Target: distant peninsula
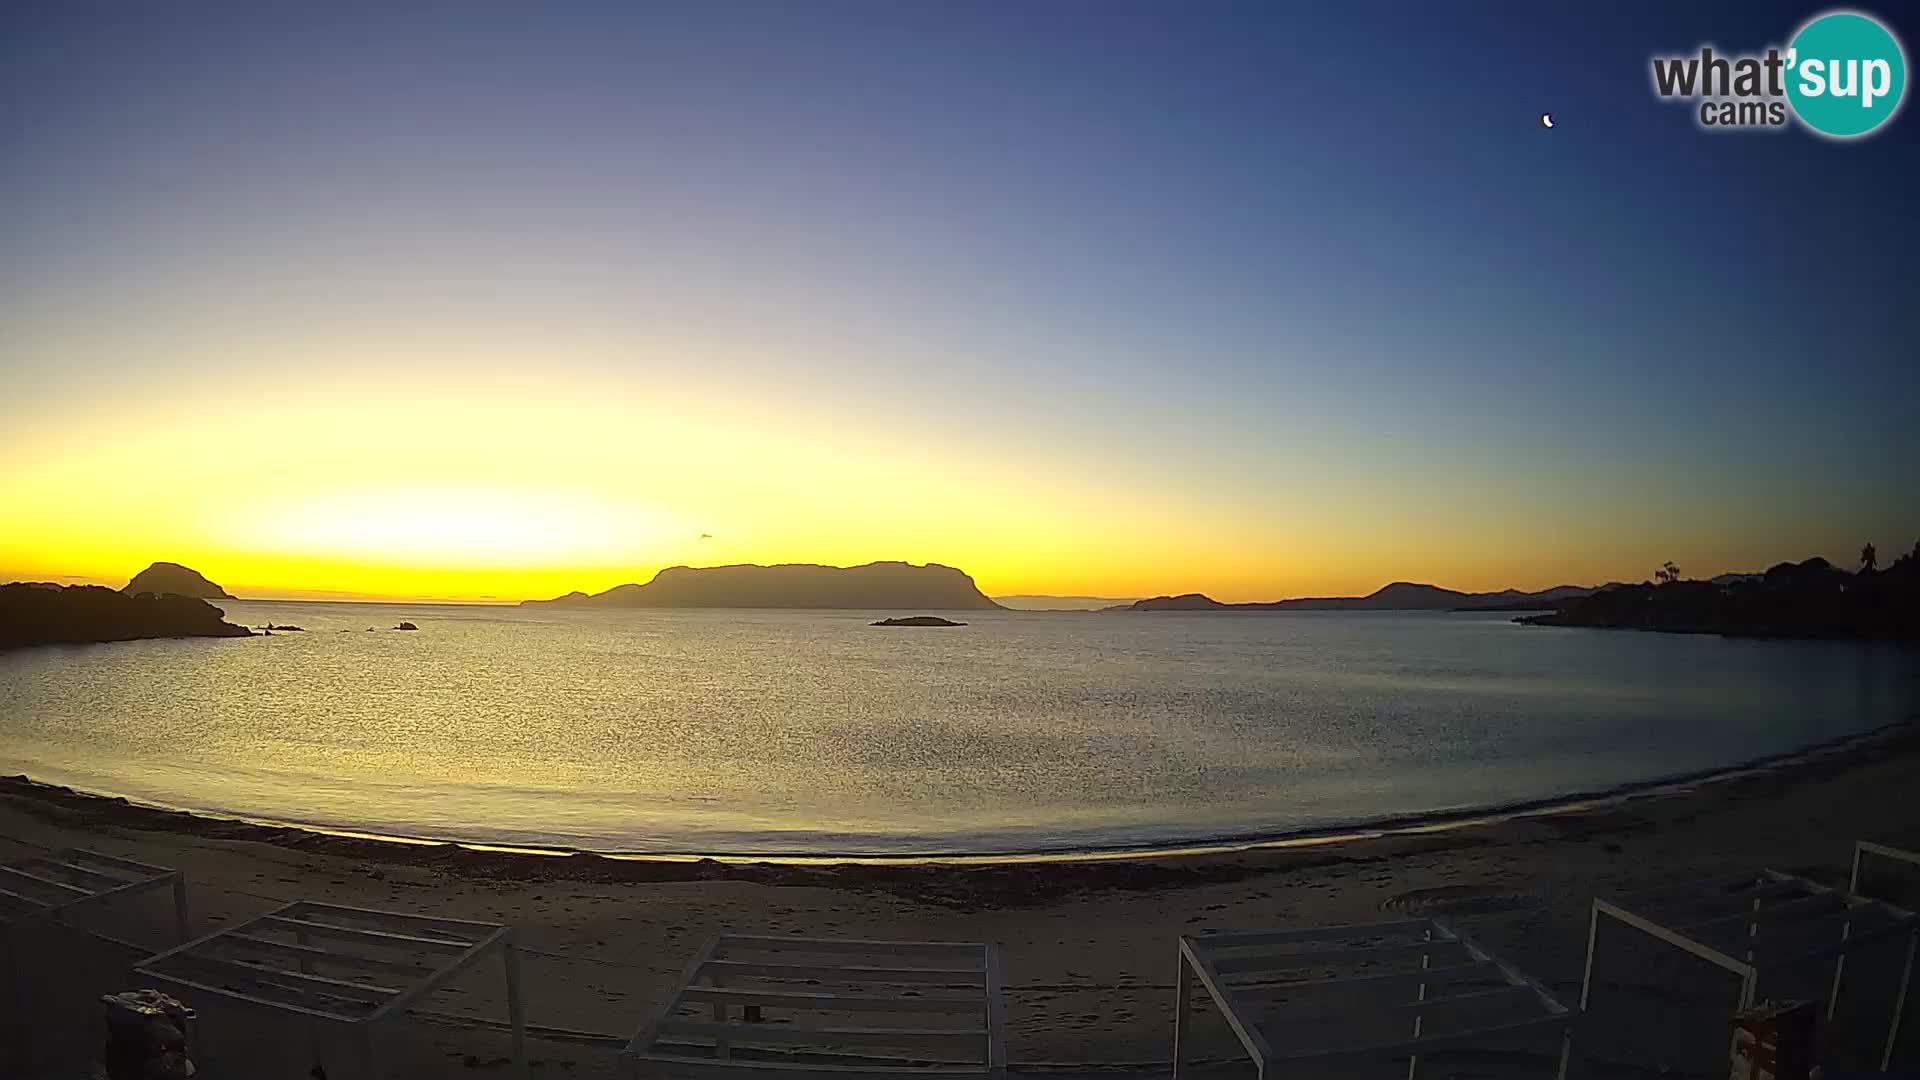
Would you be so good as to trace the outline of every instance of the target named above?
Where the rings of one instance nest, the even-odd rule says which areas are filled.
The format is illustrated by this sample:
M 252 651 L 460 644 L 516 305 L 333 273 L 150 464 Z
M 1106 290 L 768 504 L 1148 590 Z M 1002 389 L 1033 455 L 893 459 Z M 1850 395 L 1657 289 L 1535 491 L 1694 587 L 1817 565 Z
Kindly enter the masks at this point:
M 572 608 L 706 608 L 992 610 L 1001 607 L 979 590 L 971 577 L 956 568 L 932 563 L 922 566 L 901 562 L 876 562 L 852 567 L 805 564 L 755 565 L 749 564 L 699 568 L 679 566 L 662 569 L 646 584 L 624 584 L 593 595 L 577 591 L 551 600 L 524 600 L 521 605 Z
M 1013 594 L 992 597 L 998 604 L 1010 610 L 1043 612 L 1064 611 L 1100 611 L 1126 607 L 1135 601 L 1135 597 L 1122 598 L 1087 596 L 1030 594 Z
M 130 595 L 142 593 L 167 594 L 204 599 L 237 599 L 195 570 L 173 562 L 154 562 L 149 567 L 135 575 L 121 591 Z
M 61 586 L 44 583 L 16 583 L 0 586 L 0 649 L 55 644 L 78 644 L 176 637 L 228 637 L 251 636 L 249 629 L 225 622 L 222 611 L 201 599 L 177 594 L 129 593 L 100 586 Z
M 1394 582 L 1364 597 L 1319 597 L 1248 603 L 1225 603 L 1199 593 L 1156 597 L 1109 609 L 1146 612 L 1372 611 L 1526 610 L 1554 608 L 1561 601 L 1594 593 L 1593 587 L 1566 585 L 1531 593 L 1511 589 L 1488 593 L 1468 593 L 1420 583 Z
M 1558 604 L 1554 612 L 1514 620 L 1529 625 L 1624 629 L 1750 637 L 1920 640 L 1920 545 L 1882 570 L 1870 545 L 1863 550 L 1860 570 L 1850 573 L 1817 556 L 1798 563 L 1783 562 L 1758 575 L 1727 575 L 1711 580 L 1684 580 L 1669 563 L 1657 582 L 1613 586 Z

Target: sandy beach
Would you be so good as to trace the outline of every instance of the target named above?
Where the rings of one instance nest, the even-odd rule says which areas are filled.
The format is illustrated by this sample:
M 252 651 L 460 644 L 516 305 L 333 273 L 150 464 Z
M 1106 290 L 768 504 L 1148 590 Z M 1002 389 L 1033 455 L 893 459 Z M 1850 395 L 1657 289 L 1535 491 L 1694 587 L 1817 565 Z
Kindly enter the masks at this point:
M 1734 775 L 1608 802 L 1438 830 L 1289 848 L 999 865 L 750 864 L 527 855 L 356 839 L 151 810 L 13 778 L 0 781 L 0 859 L 76 845 L 185 870 L 196 935 L 299 898 L 511 924 L 525 950 L 531 1058 L 545 1075 L 616 1076 L 613 1051 L 666 997 L 699 944 L 718 930 L 1001 943 L 1007 964 L 1010 1059 L 1018 1066 L 1165 1068 L 1170 1055 L 1176 936 L 1198 930 L 1359 922 L 1399 914 L 1441 913 L 1572 1002 L 1579 996 L 1590 896 L 1762 865 L 1843 884 L 1854 838 L 1900 839 L 1920 832 L 1920 808 L 1909 796 L 1920 771 L 1920 733 L 1905 728 Z M 1732 992 L 1724 977 L 1696 970 L 1651 974 L 1636 968 L 1602 981 L 1615 992 L 1583 1029 L 1579 1056 L 1604 1075 L 1708 1074 L 1725 1044 L 1724 1013 Z M 497 1030 L 431 1020 L 398 1025 L 383 1051 L 396 1075 L 469 1075 L 502 1065 L 507 1041 Z M 259 1039 L 298 1059 L 300 1028 L 239 1021 L 213 1002 L 201 1022 L 209 1057 L 231 1061 Z M 499 1016 L 498 971 L 480 972 L 426 1006 L 432 1012 Z M 1549 1050 L 1521 1048 L 1513 1058 L 1461 1056 L 1466 1074 L 1537 1070 Z M 1202 1010 L 1200 1056 L 1222 1062 L 1239 1058 L 1222 1024 Z M 168 945 L 166 921 L 156 913 L 112 929 L 136 945 Z M 1664 964 L 1658 949 L 1626 941 L 1634 963 Z

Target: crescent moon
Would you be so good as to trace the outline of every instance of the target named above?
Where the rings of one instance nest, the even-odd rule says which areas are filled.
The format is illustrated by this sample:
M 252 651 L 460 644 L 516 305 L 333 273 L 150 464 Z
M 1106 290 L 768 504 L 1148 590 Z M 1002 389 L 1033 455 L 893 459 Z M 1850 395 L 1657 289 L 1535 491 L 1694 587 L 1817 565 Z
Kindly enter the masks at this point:
M 1540 123 L 1543 128 L 1550 129 L 1554 128 L 1554 122 L 1550 113 L 1544 113 L 1540 115 Z

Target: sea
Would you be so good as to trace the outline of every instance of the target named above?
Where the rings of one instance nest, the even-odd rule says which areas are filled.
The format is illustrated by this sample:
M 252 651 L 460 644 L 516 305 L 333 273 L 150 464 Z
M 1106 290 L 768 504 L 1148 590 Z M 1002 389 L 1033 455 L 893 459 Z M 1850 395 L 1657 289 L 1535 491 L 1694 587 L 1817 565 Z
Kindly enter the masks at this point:
M 1920 717 L 1920 664 L 1909 646 L 1757 640 L 1515 625 L 1509 613 L 948 613 L 962 628 L 871 627 L 885 612 L 732 610 L 569 610 L 461 605 L 224 601 L 230 621 L 304 627 L 246 639 L 185 639 L 37 648 L 0 653 L 0 771 L 164 807 L 367 834 L 555 850 L 668 855 L 913 857 L 1115 851 L 1338 833 L 1399 821 L 1589 795 L 1732 767 Z

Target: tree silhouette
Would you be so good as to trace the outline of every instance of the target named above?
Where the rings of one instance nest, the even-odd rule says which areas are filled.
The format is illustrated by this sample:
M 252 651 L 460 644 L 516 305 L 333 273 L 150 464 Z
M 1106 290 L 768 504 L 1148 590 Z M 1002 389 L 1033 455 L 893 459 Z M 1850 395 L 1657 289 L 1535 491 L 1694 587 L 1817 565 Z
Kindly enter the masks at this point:
M 1875 570 L 1877 559 L 1877 553 L 1873 544 L 1869 542 L 1861 548 L 1860 557 L 1861 569 L 1863 573 L 1870 573 Z
M 1670 584 L 1680 581 L 1680 571 L 1670 559 L 1662 565 L 1656 572 L 1655 577 L 1656 581 L 1663 584 Z

